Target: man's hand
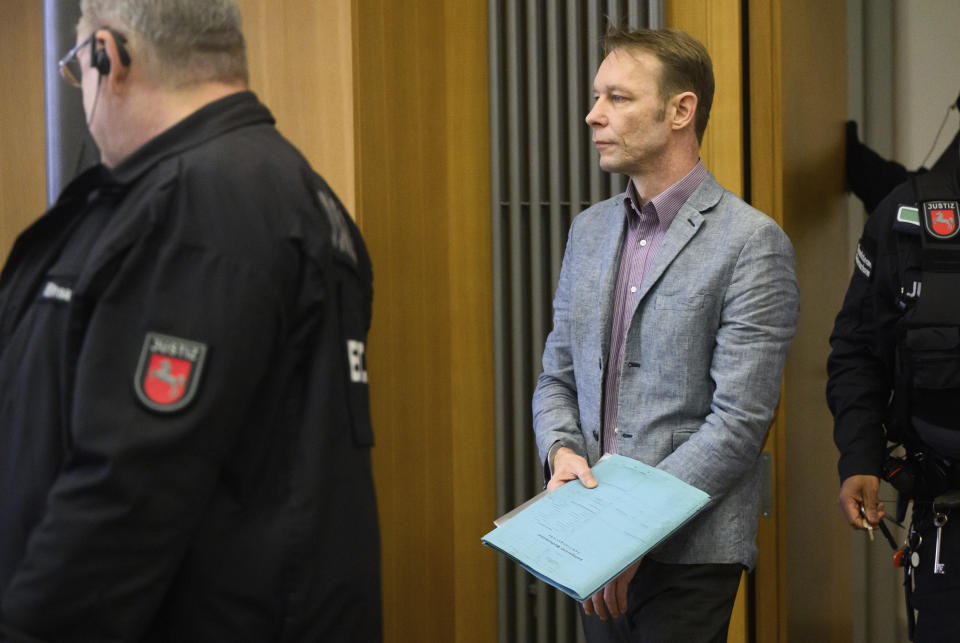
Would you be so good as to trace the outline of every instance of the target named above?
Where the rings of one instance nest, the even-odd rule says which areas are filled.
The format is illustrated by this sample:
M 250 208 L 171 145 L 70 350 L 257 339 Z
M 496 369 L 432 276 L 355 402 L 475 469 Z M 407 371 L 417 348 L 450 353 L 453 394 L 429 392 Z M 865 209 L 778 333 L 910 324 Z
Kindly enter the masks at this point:
M 586 488 L 596 488 L 597 483 L 585 459 L 568 447 L 560 447 L 556 452 L 551 467 L 552 475 L 547 487 L 547 491 L 552 491 L 569 481 L 579 479 Z
M 871 475 L 855 475 L 847 478 L 843 481 L 838 499 L 840 509 L 849 524 L 856 529 L 865 529 L 877 525 L 884 516 L 884 504 L 878 501 L 879 477 Z M 861 504 L 864 508 L 866 516 L 866 521 L 861 517 L 860 510 Z
M 583 603 L 584 613 L 588 615 L 595 614 L 605 621 L 608 617 L 616 619 L 626 613 L 627 607 L 628 585 L 635 575 L 642 560 L 641 559 L 629 567 L 601 590 L 597 591 L 592 597 Z

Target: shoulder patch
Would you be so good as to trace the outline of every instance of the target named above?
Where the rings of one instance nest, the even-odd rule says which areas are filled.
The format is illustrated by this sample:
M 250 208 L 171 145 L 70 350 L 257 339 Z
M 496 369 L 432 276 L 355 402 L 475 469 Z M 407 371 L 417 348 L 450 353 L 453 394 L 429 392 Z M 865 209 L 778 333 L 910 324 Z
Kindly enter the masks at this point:
M 868 279 L 871 277 L 873 265 L 873 260 L 864 249 L 862 243 L 858 243 L 855 261 L 856 268 Z
M 904 205 L 901 205 L 897 213 L 897 221 L 903 223 L 911 224 L 919 227 L 919 212 L 918 208 Z
M 960 217 L 960 208 L 957 201 L 932 201 L 923 203 L 923 219 L 926 230 L 936 240 L 948 240 L 960 233 L 960 225 L 958 221 Z
M 134 387 L 137 395 L 142 404 L 151 410 L 163 413 L 169 413 L 184 409 L 194 398 L 198 388 L 207 352 L 206 344 L 171 336 L 148 332 L 145 337 L 134 380 Z
M 921 231 L 919 209 L 915 207 L 907 205 L 901 205 L 898 210 L 893 225 L 893 231 L 914 235 L 919 235 Z

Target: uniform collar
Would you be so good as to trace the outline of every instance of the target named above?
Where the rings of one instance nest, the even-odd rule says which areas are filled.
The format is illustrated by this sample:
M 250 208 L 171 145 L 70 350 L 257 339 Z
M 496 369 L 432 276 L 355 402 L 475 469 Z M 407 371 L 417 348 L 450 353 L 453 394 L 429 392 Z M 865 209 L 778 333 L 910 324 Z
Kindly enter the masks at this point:
M 181 121 L 150 140 L 112 170 L 107 170 L 112 176 L 113 182 L 123 185 L 130 184 L 165 158 L 179 154 L 234 129 L 257 124 L 274 124 L 275 120 L 269 111 L 257 98 L 253 92 L 241 91 L 209 103 Z

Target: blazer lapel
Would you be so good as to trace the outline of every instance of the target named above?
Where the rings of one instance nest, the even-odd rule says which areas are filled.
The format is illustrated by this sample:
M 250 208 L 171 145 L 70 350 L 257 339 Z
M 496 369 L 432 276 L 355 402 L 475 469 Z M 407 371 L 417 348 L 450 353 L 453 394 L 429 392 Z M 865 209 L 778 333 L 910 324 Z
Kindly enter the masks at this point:
M 723 189 L 709 172 L 688 200 L 681 208 L 668 229 L 652 265 L 645 276 L 631 314 L 631 318 L 638 304 L 658 281 L 670 265 L 699 230 L 704 220 L 703 212 L 715 206 L 723 195 Z
M 608 213 L 608 223 L 602 243 L 601 258 L 599 269 L 599 297 L 597 306 L 602 354 L 605 362 L 608 353 L 611 329 L 612 302 L 613 294 L 619 268 L 621 249 L 625 232 L 624 198 L 615 199 Z

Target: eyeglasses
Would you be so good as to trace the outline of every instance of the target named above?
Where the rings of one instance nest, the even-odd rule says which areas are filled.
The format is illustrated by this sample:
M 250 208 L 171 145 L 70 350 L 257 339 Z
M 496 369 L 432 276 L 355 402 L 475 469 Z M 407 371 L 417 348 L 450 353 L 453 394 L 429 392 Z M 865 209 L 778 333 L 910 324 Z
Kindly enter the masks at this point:
M 85 39 L 70 50 L 58 63 L 60 73 L 64 80 L 76 87 L 81 87 L 82 69 L 77 55 L 82 48 L 88 44 L 92 45 L 96 32 L 96 30 Z
M 129 66 L 131 62 L 129 54 L 124 46 L 127 41 L 126 37 L 111 28 L 104 26 L 95 30 L 85 39 L 70 50 L 58 63 L 60 74 L 67 82 L 76 87 L 81 87 L 82 70 L 78 56 L 79 51 L 89 43 L 91 47 L 91 59 L 96 67 L 101 70 L 101 75 L 107 75 L 109 68 L 109 61 L 105 56 L 105 50 L 95 51 L 94 39 L 98 31 L 105 30 L 111 34 L 114 40 L 120 62 L 124 66 Z M 98 54 L 105 57 L 101 62 L 97 57 Z

